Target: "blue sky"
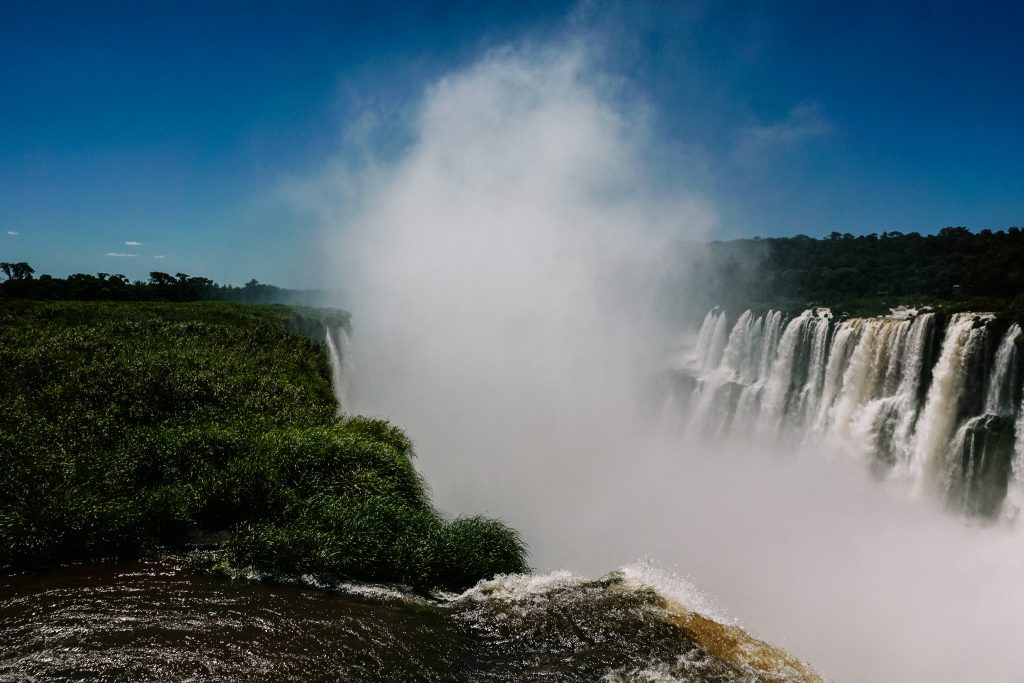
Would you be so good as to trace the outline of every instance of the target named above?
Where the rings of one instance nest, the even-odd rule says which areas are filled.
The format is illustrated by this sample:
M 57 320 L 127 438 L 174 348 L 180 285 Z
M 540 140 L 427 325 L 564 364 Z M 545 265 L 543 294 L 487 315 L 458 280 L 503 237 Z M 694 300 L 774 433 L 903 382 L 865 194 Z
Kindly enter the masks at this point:
M 32 2 L 13 0 L 0 4 L 0 260 L 29 260 L 41 273 L 118 272 L 142 279 L 149 270 L 181 271 L 239 284 L 252 277 L 289 286 L 331 285 L 318 257 L 322 233 L 316 215 L 288 201 L 286 187 L 367 153 L 382 159 L 402 154 L 417 101 L 439 79 L 506 45 L 584 44 L 596 72 L 619 101 L 648 111 L 652 137 L 665 152 L 658 173 L 668 179 L 679 177 L 716 207 L 718 237 L 936 230 L 947 225 L 997 229 L 1024 223 L 1024 3 L 884 2 L 424 2 L 368 3 Z

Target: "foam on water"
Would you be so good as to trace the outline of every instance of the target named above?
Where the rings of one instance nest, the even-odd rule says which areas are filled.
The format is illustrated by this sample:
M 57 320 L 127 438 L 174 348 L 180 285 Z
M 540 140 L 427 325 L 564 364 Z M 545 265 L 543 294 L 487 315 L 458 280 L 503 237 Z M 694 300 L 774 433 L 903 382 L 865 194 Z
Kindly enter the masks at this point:
M 627 565 L 620 570 L 627 586 L 643 589 L 647 588 L 655 590 L 658 594 L 690 611 L 709 617 L 723 623 L 735 622 L 723 614 L 713 606 L 705 594 L 700 591 L 692 581 L 677 573 L 659 566 L 652 559 L 642 559 Z
M 475 601 L 502 600 L 514 603 L 526 603 L 549 594 L 554 591 L 571 588 L 585 579 L 567 570 L 557 570 L 543 574 L 502 574 L 488 580 L 483 580 L 463 593 L 454 597 L 454 601 Z

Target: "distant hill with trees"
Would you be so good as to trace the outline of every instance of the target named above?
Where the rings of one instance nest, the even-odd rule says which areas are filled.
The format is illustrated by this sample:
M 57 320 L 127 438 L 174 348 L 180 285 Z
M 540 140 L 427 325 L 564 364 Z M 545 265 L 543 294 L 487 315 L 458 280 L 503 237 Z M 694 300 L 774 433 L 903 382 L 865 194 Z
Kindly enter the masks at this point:
M 125 275 L 103 273 L 70 275 L 66 278 L 57 278 L 49 275 L 35 276 L 35 270 L 27 263 L 0 262 L 0 269 L 7 278 L 0 285 L 0 298 L 43 300 L 96 301 L 192 301 L 215 300 L 242 303 L 278 304 L 332 307 L 337 304 L 338 292 L 327 290 L 294 290 L 260 283 L 254 278 L 243 286 L 221 285 L 207 278 L 180 273 L 172 274 L 156 271 L 150 273 L 147 281 L 130 281 Z
M 679 251 L 680 287 L 686 288 L 706 307 L 801 309 L 811 306 L 829 306 L 839 314 L 867 315 L 887 312 L 889 307 L 900 305 L 930 305 L 948 310 L 961 309 L 987 310 L 1024 316 L 1024 232 L 1019 227 L 973 232 L 964 227 L 947 227 L 932 235 L 894 232 L 858 236 L 834 232 L 821 240 L 802 235 L 785 238 L 757 238 L 682 245 Z

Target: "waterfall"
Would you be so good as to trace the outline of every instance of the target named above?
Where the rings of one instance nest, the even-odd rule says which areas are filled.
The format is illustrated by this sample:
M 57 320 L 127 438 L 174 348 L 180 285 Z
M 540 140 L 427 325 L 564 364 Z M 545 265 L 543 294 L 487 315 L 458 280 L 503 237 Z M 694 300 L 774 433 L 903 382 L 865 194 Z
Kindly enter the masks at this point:
M 351 385 L 353 373 L 352 361 L 351 340 L 346 329 L 342 326 L 338 326 L 332 331 L 330 326 L 325 325 L 325 341 L 328 351 L 331 366 L 332 386 L 338 405 L 338 415 L 347 407 L 351 393 Z
M 700 369 L 706 369 L 708 364 L 707 359 L 711 343 L 711 339 L 714 333 L 719 313 L 717 309 L 713 309 L 707 313 L 699 331 L 693 357 L 693 364 Z
M 1021 397 L 1017 415 L 1014 427 L 1015 431 L 1015 439 L 1013 457 L 1011 467 L 1011 478 L 1008 485 L 1007 502 L 1007 508 L 1004 513 L 1009 517 L 1014 517 L 1024 510 L 1024 396 Z
M 753 316 L 750 311 L 746 311 L 740 317 L 735 324 L 729 336 L 723 356 L 722 364 L 732 376 L 739 379 L 749 353 L 749 346 L 753 342 L 752 333 Z
M 841 323 L 835 331 L 823 380 L 822 394 L 819 399 L 818 413 L 814 425 L 814 432 L 821 432 L 825 429 L 830 413 L 831 408 L 843 385 L 843 379 L 846 368 L 856 347 L 860 331 L 860 321 Z
M 999 326 L 991 314 L 959 313 L 947 319 L 932 312 L 900 311 L 892 315 L 835 321 L 827 309 L 809 309 L 788 320 L 780 311 L 743 311 L 729 329 L 726 311 L 715 308 L 705 317 L 692 358 L 693 386 L 687 416 L 688 432 L 717 438 L 730 436 L 779 439 L 811 454 L 846 452 L 861 460 L 883 478 L 906 482 L 912 491 L 934 493 L 965 513 L 992 516 L 997 514 L 1010 486 L 1024 508 L 1024 412 L 1021 408 L 1023 366 L 1017 344 L 1022 328 L 1012 323 L 999 338 L 989 332 Z
M 1004 335 L 996 354 L 995 359 L 986 390 L 984 409 L 985 413 L 1004 415 L 1013 413 L 1014 378 L 1018 355 L 1018 348 L 1016 342 L 1021 333 L 1020 327 L 1016 324 L 1012 324 Z
M 354 383 L 354 373 L 355 367 L 351 336 L 345 327 L 338 326 L 339 348 L 341 359 L 341 377 L 340 388 L 337 393 L 340 406 L 344 409 L 349 409 Z
M 838 390 L 833 389 L 830 398 L 834 403 L 824 405 L 816 425 L 827 432 L 831 439 L 871 460 L 872 464 L 890 466 L 906 460 L 908 456 L 907 431 L 905 427 L 913 423 L 917 415 L 915 378 L 919 372 L 912 359 L 918 351 L 908 350 L 921 344 L 921 330 L 926 330 L 931 316 L 927 314 L 912 321 L 892 318 L 861 319 L 844 323 L 849 331 L 846 342 L 850 348 L 837 358 L 836 373 L 844 366 Z
M 799 425 L 803 426 L 809 422 L 812 416 L 816 414 L 818 405 L 821 398 L 827 366 L 831 313 L 825 311 L 812 319 L 812 324 L 810 333 L 811 339 L 807 363 L 808 369 L 806 381 L 800 391 L 794 413 Z
M 920 420 L 911 470 L 918 487 L 935 486 L 947 492 L 950 486 L 954 459 L 957 455 L 949 446 L 955 430 L 958 404 L 965 379 L 964 366 L 971 349 L 977 348 L 980 335 L 974 325 L 974 316 L 959 312 L 951 320 L 947 328 L 939 359 L 933 372 L 933 379 Z
M 716 318 L 708 343 L 706 354 L 703 359 L 703 368 L 707 370 L 716 368 L 720 362 L 727 342 L 727 321 L 725 312 L 723 310 Z
M 912 437 L 919 413 L 919 399 L 927 357 L 928 345 L 933 333 L 935 321 L 935 314 L 927 313 L 916 317 L 910 326 L 901 359 L 901 368 L 898 388 L 892 405 L 890 414 L 895 421 L 891 442 L 893 458 L 902 465 L 910 463 L 912 453 Z
M 812 319 L 812 311 L 805 311 L 799 316 L 793 319 L 786 327 L 779 342 L 776 358 L 772 365 L 764 393 L 764 401 L 761 408 L 761 418 L 760 431 L 768 433 L 779 431 L 790 394 L 801 369 L 798 363 L 802 344 L 805 340 L 805 332 Z

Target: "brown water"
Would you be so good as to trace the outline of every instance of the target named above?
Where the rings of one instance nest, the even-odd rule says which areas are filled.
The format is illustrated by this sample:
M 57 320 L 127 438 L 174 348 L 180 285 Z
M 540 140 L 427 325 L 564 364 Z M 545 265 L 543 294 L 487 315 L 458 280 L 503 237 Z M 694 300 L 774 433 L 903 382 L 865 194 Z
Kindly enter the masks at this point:
M 795 680 L 787 675 L 760 672 L 715 651 L 715 643 L 681 628 L 678 616 L 667 612 L 652 591 L 626 589 L 614 580 L 554 582 L 540 590 L 525 589 L 525 576 L 495 582 L 458 598 L 426 600 L 394 591 L 339 584 L 328 590 L 222 577 L 205 571 L 201 559 L 173 557 L 157 561 L 70 567 L 40 575 L 0 578 L 0 681 L 292 680 L 371 681 L 722 681 Z

